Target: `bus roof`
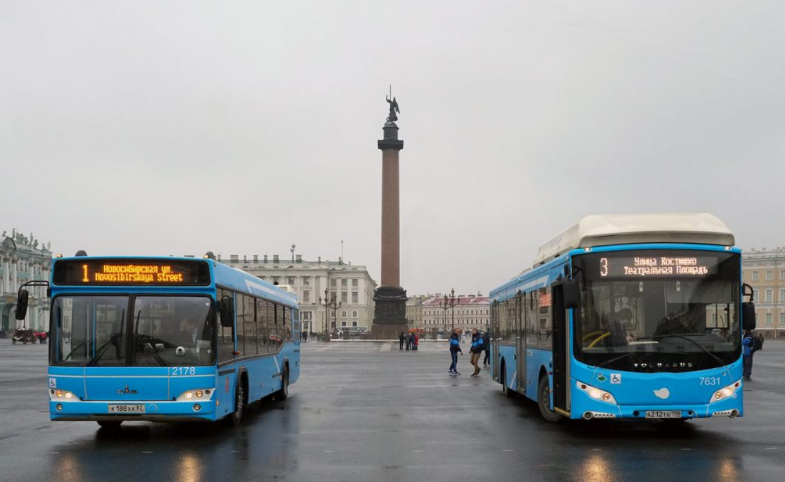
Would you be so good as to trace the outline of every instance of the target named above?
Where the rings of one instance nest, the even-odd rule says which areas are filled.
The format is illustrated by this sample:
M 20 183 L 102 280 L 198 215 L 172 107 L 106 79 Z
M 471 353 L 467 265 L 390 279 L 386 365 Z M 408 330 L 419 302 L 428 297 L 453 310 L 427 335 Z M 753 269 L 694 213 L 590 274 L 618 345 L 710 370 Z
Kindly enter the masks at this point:
M 622 244 L 649 243 L 680 243 L 731 246 L 735 244 L 734 236 L 725 223 L 713 215 L 704 213 L 685 213 L 681 214 L 636 214 L 594 215 L 586 216 L 557 236 L 541 246 L 534 262 L 535 267 L 573 249 Z

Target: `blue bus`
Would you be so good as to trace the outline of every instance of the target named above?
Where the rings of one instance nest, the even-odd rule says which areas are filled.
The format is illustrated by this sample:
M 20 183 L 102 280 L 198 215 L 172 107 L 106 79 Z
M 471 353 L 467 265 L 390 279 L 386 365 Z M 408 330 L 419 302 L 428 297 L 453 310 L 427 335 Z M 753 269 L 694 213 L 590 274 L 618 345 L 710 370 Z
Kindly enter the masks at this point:
M 50 282 L 32 282 L 49 286 L 51 310 L 48 380 L 50 417 L 52 421 L 95 421 L 103 427 L 117 427 L 124 421 L 216 421 L 222 419 L 238 425 L 248 404 L 271 395 L 282 400 L 288 397 L 289 385 L 297 381 L 300 370 L 300 353 L 298 304 L 294 295 L 249 274 L 217 262 L 213 258 L 99 257 L 79 256 L 53 260 Z M 20 289 L 17 316 L 23 320 L 28 296 L 27 290 Z
M 563 419 L 651 419 L 681 421 L 704 417 L 739 417 L 743 415 L 741 330 L 756 327 L 752 289 L 741 281 L 741 251 L 734 246 L 735 238 L 723 222 L 709 214 L 629 215 L 588 216 L 542 246 L 531 268 L 491 291 L 491 353 L 492 377 L 509 397 L 518 393 L 536 402 L 543 417 L 552 423 Z

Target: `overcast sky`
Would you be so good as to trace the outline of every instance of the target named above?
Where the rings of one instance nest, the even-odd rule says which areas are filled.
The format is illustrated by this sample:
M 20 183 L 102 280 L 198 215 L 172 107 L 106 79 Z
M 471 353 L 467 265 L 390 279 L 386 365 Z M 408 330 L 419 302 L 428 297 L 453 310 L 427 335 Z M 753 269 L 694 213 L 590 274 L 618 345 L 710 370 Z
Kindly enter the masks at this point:
M 292 242 L 305 259 L 338 259 L 344 239 L 344 260 L 367 266 L 372 278 L 380 282 L 381 151 L 376 147 L 387 112 L 386 96 L 390 83 L 400 105 L 401 169 L 401 282 L 410 295 L 449 290 L 486 293 L 531 264 L 540 245 L 587 214 L 654 212 L 710 212 L 727 222 L 741 248 L 785 246 L 785 27 L 785 3 L 780 0 L 534 1 L 179 1 L 4 1 L 0 24 L 0 230 L 30 232 L 67 256 L 82 248 L 92 255 L 246 254 L 288 256 Z

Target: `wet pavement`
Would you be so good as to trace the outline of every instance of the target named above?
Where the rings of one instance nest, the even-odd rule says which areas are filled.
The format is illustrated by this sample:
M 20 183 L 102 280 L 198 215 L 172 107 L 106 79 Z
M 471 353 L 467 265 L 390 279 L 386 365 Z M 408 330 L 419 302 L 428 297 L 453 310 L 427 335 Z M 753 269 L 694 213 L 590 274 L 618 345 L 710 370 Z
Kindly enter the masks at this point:
M 664 423 L 596 421 L 549 424 L 541 419 L 534 403 L 520 398 L 507 399 L 485 370 L 480 378 L 469 378 L 468 354 L 459 360 L 462 377 L 449 377 L 446 344 L 422 343 L 419 352 L 398 351 L 397 343 L 308 343 L 303 345 L 303 374 L 286 402 L 266 401 L 248 411 L 242 426 L 127 423 L 118 431 L 108 431 L 91 422 L 53 423 L 48 421 L 46 385 L 46 346 L 11 345 L 9 340 L 0 338 L 0 480 L 75 482 L 105 480 L 139 481 L 276 480 L 311 481 L 445 481 L 449 480 L 604 481 L 649 480 L 780 481 L 785 469 L 785 342 L 767 340 L 764 351 L 756 354 L 752 382 L 745 384 L 746 416 L 740 419 L 695 420 L 674 428 Z

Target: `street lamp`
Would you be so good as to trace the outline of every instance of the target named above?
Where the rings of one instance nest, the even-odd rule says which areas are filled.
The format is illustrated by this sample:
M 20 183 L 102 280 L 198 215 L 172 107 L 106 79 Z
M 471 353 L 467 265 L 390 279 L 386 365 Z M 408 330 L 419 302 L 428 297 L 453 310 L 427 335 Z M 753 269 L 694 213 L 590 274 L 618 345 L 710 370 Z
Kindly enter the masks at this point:
M 327 287 L 324 292 L 324 298 L 319 297 L 319 303 L 324 304 L 325 308 L 325 335 L 335 331 L 336 327 L 337 309 L 341 308 L 342 302 L 338 301 L 337 303 L 335 295 L 329 298 L 329 293 Z M 331 330 L 332 331 L 328 332 L 327 327 L 327 319 L 329 315 L 329 310 L 332 309 L 333 313 L 333 320 L 331 326 Z
M 452 328 L 453 332 L 455 328 L 454 323 L 454 314 L 455 294 L 454 296 L 455 290 L 453 289 L 455 288 L 451 289 L 450 301 L 450 305 L 452 318 Z M 445 297 L 446 299 L 446 294 Z
M 439 303 L 439 307 L 444 310 L 443 323 L 444 330 L 446 330 L 447 314 L 447 310 L 449 307 L 449 302 L 448 297 L 445 293 L 443 300 Z

